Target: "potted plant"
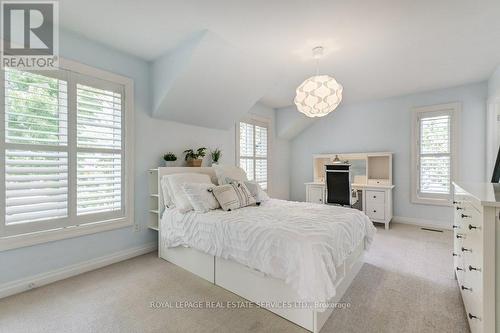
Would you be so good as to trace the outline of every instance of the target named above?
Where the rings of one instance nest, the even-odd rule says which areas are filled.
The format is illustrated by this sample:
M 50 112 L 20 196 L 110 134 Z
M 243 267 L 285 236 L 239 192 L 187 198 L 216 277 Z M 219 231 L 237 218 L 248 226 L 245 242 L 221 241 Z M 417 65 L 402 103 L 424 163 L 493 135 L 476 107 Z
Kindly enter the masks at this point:
M 212 164 L 218 164 L 218 163 L 220 159 L 222 154 L 221 155 L 221 150 L 219 148 L 215 148 L 217 149 L 212 150 L 210 156 L 211 154 Z
M 165 166 L 167 167 L 171 167 L 175 165 L 175 161 L 177 160 L 177 156 L 174 153 L 170 152 L 166 154 L 165 154 L 163 158 L 164 158 L 165 162 Z
M 187 164 L 187 166 L 192 167 L 199 167 L 201 166 L 203 157 L 206 155 L 206 149 L 208 148 L 203 147 L 197 149 L 195 153 L 193 149 L 189 149 L 184 151 L 185 155 L 185 160 Z

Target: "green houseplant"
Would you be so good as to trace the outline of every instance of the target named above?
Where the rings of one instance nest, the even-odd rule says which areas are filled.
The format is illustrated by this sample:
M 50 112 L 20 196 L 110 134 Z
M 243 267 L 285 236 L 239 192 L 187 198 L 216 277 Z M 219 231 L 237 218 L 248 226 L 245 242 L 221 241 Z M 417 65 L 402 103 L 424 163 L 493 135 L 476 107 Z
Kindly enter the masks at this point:
M 217 149 L 212 150 L 210 154 L 211 155 L 212 163 L 213 164 L 218 164 L 218 163 L 220 159 L 222 154 L 220 149 L 219 148 L 215 148 Z
M 187 166 L 192 167 L 199 167 L 201 166 L 203 157 L 206 155 L 206 149 L 208 148 L 203 147 L 196 149 L 196 153 L 192 148 L 184 151 L 185 156 L 185 160 L 187 164 Z
M 175 165 L 175 161 L 177 161 L 177 157 L 174 153 L 170 152 L 169 152 L 165 154 L 163 158 L 165 161 L 165 166 L 170 167 Z

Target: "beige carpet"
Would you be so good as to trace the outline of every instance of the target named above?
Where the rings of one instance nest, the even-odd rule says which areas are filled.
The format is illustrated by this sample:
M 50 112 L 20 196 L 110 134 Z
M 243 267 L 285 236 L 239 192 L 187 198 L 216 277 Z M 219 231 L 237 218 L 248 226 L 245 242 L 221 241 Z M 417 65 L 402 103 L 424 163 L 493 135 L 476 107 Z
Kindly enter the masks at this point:
M 167 262 L 157 258 L 155 254 L 148 254 L 53 284 L 0 300 L 0 332 L 14 333 L 19 332 L 165 332 L 306 332 L 299 327 L 263 309 L 193 309 L 151 308 L 151 302 L 157 301 L 176 306 L 175 302 L 190 301 L 202 301 L 237 302 L 243 300 L 237 296 L 205 281 Z M 321 332 L 468 332 L 467 324 L 457 285 L 453 277 L 452 256 L 452 237 L 450 232 L 440 233 L 423 231 L 416 227 L 394 224 L 389 232 L 379 228 L 375 241 L 362 269 L 343 299 L 352 305 L 347 309 L 336 310 Z

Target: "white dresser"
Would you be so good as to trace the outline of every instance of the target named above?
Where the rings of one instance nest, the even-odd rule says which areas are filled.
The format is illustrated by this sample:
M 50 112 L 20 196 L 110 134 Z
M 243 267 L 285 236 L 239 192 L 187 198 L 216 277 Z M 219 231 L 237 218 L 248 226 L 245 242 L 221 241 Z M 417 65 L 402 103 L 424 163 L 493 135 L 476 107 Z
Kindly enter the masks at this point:
M 500 301 L 500 280 L 496 273 L 496 267 L 500 267 L 500 239 L 500 226 L 499 222 L 500 204 L 500 187 L 496 188 L 497 192 L 495 196 L 495 186 L 488 183 L 471 183 L 455 182 L 454 187 L 454 247 L 453 254 L 456 277 L 462 296 L 470 327 L 472 333 L 479 332 L 500 332 L 500 323 L 495 323 L 495 316 L 500 316 L 500 307 L 496 307 L 496 303 Z

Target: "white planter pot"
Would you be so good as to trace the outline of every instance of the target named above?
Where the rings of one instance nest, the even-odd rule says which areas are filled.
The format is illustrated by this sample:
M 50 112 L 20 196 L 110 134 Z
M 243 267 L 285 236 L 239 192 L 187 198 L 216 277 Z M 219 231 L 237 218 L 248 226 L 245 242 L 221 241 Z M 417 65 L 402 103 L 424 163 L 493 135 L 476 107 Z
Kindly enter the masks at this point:
M 165 166 L 168 167 L 174 167 L 176 162 L 174 161 L 165 161 Z

